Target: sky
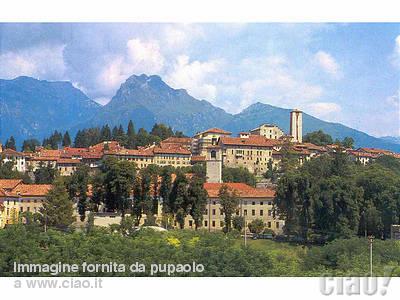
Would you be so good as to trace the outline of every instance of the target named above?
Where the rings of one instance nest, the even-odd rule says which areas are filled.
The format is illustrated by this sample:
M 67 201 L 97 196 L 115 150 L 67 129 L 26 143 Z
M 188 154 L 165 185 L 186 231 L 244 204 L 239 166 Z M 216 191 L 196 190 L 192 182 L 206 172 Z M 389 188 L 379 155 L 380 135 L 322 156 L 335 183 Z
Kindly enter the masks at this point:
M 130 75 L 137 74 L 160 75 L 165 82 L 174 88 L 185 88 L 194 97 L 207 100 L 231 113 L 238 113 L 256 101 L 286 108 L 297 108 L 324 120 L 341 123 L 375 136 L 400 136 L 400 23 L 209 23 L 180 24 L 158 23 L 0 23 L 0 79 L 10 79 L 24 75 L 46 80 L 68 80 L 94 100 L 102 104 L 107 103 L 115 94 L 119 87 Z

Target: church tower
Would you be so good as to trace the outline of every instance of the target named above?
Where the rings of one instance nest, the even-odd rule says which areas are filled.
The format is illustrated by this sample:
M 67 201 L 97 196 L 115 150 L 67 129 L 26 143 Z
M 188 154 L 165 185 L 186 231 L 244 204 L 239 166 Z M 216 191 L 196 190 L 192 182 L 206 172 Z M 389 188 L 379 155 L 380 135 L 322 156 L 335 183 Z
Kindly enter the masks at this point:
M 290 112 L 290 134 L 293 138 L 293 142 L 302 143 L 302 111 L 295 109 L 294 110 Z
M 206 163 L 206 172 L 207 182 L 214 183 L 222 183 L 222 157 L 221 148 L 217 146 L 210 146 L 207 148 Z

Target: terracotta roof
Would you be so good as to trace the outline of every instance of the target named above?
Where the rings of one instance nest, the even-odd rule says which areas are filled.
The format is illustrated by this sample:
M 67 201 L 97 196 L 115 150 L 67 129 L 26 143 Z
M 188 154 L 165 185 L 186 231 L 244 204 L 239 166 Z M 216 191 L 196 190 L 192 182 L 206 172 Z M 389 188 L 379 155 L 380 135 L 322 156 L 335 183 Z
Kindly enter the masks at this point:
M 6 192 L 1 188 L 0 189 L 0 197 L 5 197 L 6 196 Z
M 180 147 L 165 147 L 161 145 L 160 146 L 156 146 L 153 150 L 154 154 L 176 154 L 187 155 L 191 155 L 191 153 L 188 149 Z
M 192 156 L 191 159 L 191 161 L 198 162 L 202 162 L 206 160 L 206 157 L 204 156 Z
M 296 144 L 295 147 L 305 148 L 311 150 L 324 151 L 326 151 L 325 147 L 316 145 L 315 144 L 304 142 L 306 143 Z
M 48 193 L 52 186 L 49 184 L 21 184 L 17 186 L 10 192 L 14 195 L 27 196 L 44 196 Z
M 12 190 L 14 188 L 18 185 L 22 183 L 22 180 L 20 179 L 0 179 L 0 189 L 8 190 Z
M 137 156 L 152 156 L 154 155 L 153 150 L 153 148 L 142 148 L 138 149 L 123 149 L 116 151 L 104 151 L 104 154 L 112 155 L 116 155 Z
M 373 148 L 369 148 L 363 147 L 365 148 L 360 148 L 356 150 L 358 151 L 370 153 L 379 154 L 384 154 L 389 155 L 393 153 L 392 151 L 381 149 Z
M 210 133 L 225 134 L 230 135 L 231 133 L 231 132 L 218 128 L 214 128 L 216 127 L 212 128 L 206 130 L 200 133 Z
M 117 141 L 105 141 L 89 147 L 89 151 L 100 152 L 104 151 L 105 149 L 103 148 L 108 147 L 107 151 L 108 150 L 112 151 L 113 150 L 117 150 L 121 149 L 121 147 Z
M 372 158 L 376 158 L 380 156 L 379 154 L 373 153 L 364 152 L 356 150 L 354 151 L 349 151 L 349 154 L 357 157 L 363 157 Z
M 43 157 L 53 157 L 57 158 L 61 156 L 62 150 L 57 150 L 45 149 L 41 149 L 41 150 L 37 152 L 38 156 Z
M 275 190 L 271 189 L 263 188 L 255 188 L 243 183 L 204 183 L 204 187 L 208 194 L 209 198 L 218 198 L 219 190 L 223 185 L 227 185 L 230 190 L 234 190 L 238 193 L 241 198 L 273 198 L 275 195 Z
M 33 161 L 56 161 L 60 158 L 58 157 L 54 157 L 55 156 L 51 157 L 32 157 L 28 160 Z
M 181 144 L 191 144 L 192 140 L 192 138 L 188 137 L 170 137 L 162 141 L 162 143 L 166 143 Z
M 23 153 L 16 151 L 12 149 L 6 148 L 8 149 L 6 149 L 0 153 L 3 154 L 7 156 L 24 156 Z
M 82 162 L 78 159 L 65 158 L 61 158 L 57 160 L 57 163 L 60 164 L 79 164 Z
M 254 135 L 250 135 L 248 138 L 232 137 L 221 137 L 220 140 L 220 144 L 225 145 L 240 146 L 244 145 L 245 146 L 269 147 L 272 147 L 278 144 L 278 140 L 268 139 L 263 136 Z

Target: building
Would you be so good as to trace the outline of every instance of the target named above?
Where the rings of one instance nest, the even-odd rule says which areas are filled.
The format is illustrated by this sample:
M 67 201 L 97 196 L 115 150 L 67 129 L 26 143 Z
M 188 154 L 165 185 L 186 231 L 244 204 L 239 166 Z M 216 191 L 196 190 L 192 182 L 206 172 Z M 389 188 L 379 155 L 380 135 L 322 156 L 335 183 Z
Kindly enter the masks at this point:
M 191 165 L 191 152 L 186 148 L 184 148 L 178 145 L 164 144 L 158 145 L 152 145 L 148 147 L 140 147 L 137 149 L 126 149 L 122 148 L 115 151 L 104 151 L 104 157 L 115 157 L 121 160 L 127 160 L 136 163 L 137 168 L 140 169 L 145 168 L 151 164 L 155 164 L 161 166 L 187 167 Z
M 218 146 L 210 146 L 207 148 L 206 163 L 206 178 L 207 182 L 216 183 L 221 183 L 222 181 L 222 155 L 221 148 Z
M 296 109 L 290 112 L 290 134 L 292 137 L 293 138 L 293 142 L 298 143 L 302 143 L 302 111 Z
M 48 192 L 51 188 L 51 185 L 45 184 L 23 184 L 21 181 L 11 189 L 0 188 L 0 201 L 2 208 L 1 219 L 0 223 L 2 227 L 8 224 L 12 224 L 18 221 L 21 213 L 26 212 L 37 213 L 42 206 Z M 9 187 L 16 184 L 11 182 L 1 182 L 4 180 L 0 180 L 0 185 L 7 186 Z
M 249 132 L 253 135 L 258 135 L 263 136 L 269 139 L 280 139 L 284 134 L 284 133 L 277 125 L 271 124 L 263 124 Z
M 206 228 L 210 231 L 216 231 L 221 230 L 225 227 L 224 220 L 224 215 L 221 210 L 221 206 L 219 200 L 219 191 L 223 185 L 226 185 L 231 192 L 235 191 L 237 193 L 239 200 L 239 205 L 235 215 L 243 217 L 247 224 L 256 219 L 261 219 L 265 224 L 267 228 L 272 230 L 277 233 L 281 233 L 285 222 L 277 217 L 274 217 L 273 206 L 275 194 L 275 189 L 255 188 L 243 183 L 215 183 L 207 182 L 203 186 L 207 192 L 208 196 L 206 211 L 203 217 L 203 221 L 202 228 Z M 190 229 L 195 228 L 194 222 L 191 216 L 187 216 L 185 222 L 185 227 Z
M 81 162 L 79 159 L 67 158 L 59 158 L 56 163 L 58 172 L 62 176 L 70 176 L 74 173 Z
M 26 161 L 24 153 L 15 151 L 16 150 L 10 149 L 4 149 L 6 150 L 2 151 L 0 155 L 3 163 L 9 162 L 13 162 L 14 166 L 14 170 L 18 171 L 19 172 L 25 172 L 27 169 L 26 165 Z
M 231 132 L 223 130 L 224 129 L 215 128 L 211 128 L 209 129 L 198 133 L 193 137 L 192 144 L 192 151 L 193 155 L 206 156 L 207 150 L 208 146 L 214 146 L 218 144 L 218 140 L 222 137 L 226 137 L 231 135 Z
M 275 147 L 279 146 L 281 142 L 277 140 L 269 139 L 259 135 L 249 135 L 245 138 L 242 134 L 242 137 L 221 137 L 218 144 L 222 151 L 223 165 L 227 167 L 242 167 L 257 175 L 261 175 L 267 171 L 267 166 L 270 159 L 272 159 L 272 153 Z

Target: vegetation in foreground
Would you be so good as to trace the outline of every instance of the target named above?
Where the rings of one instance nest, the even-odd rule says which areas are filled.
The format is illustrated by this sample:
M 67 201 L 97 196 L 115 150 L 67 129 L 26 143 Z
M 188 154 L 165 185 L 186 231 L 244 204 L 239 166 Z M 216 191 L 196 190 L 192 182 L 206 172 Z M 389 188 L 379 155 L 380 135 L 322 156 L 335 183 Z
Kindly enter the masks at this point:
M 0 276 L 50 276 L 45 273 L 19 274 L 13 272 L 13 263 L 52 264 L 63 263 L 80 265 L 84 262 L 91 264 L 108 264 L 112 262 L 128 266 L 137 262 L 148 266 L 152 264 L 204 264 L 204 273 L 176 273 L 172 276 L 319 276 L 323 275 L 342 276 L 363 276 L 369 273 L 369 258 L 368 241 L 362 238 L 338 239 L 323 246 L 306 247 L 267 240 L 249 240 L 246 248 L 242 239 L 235 231 L 228 234 L 203 231 L 177 230 L 165 232 L 155 232 L 149 228 L 128 234 L 104 228 L 89 228 L 85 231 L 62 232 L 51 229 L 45 232 L 34 226 L 14 225 L 0 231 Z M 374 274 L 382 276 L 391 270 L 393 276 L 400 276 L 400 242 L 392 240 L 374 242 Z M 143 273 L 130 273 L 128 267 L 126 273 L 106 273 L 102 272 L 73 274 L 61 273 L 60 276 L 149 276 L 149 268 Z

